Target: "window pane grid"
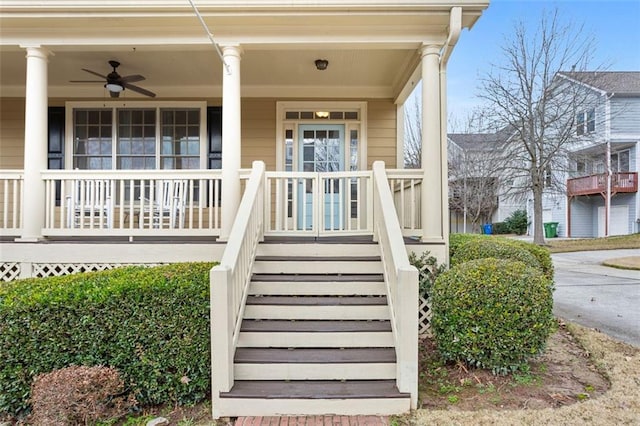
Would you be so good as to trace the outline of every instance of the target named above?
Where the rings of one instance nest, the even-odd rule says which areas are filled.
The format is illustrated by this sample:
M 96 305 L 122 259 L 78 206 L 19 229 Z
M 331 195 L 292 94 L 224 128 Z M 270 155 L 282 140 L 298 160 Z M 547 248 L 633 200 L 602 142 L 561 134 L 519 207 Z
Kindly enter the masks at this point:
M 195 169 L 199 168 L 200 148 L 200 119 L 199 110 L 195 109 L 162 109 L 160 160 L 160 169 Z
M 103 109 L 96 110 L 82 109 L 76 109 L 74 115 L 73 168 L 96 170 L 112 168 L 112 114 L 111 110 Z

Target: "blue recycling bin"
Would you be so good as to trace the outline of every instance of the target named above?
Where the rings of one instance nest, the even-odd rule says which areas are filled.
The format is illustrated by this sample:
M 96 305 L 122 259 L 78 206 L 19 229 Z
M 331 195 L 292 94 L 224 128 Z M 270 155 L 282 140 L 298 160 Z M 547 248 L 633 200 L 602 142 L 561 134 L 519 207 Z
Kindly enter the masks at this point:
M 492 224 L 490 223 L 488 223 L 483 225 L 483 234 L 490 235 L 491 235 L 493 230 L 492 228 Z

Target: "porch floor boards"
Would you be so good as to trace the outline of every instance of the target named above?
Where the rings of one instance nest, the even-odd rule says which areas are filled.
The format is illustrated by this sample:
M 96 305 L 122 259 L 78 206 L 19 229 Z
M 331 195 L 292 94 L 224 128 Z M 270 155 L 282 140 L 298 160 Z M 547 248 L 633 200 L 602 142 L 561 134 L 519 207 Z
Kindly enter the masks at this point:
M 386 320 L 250 320 L 244 319 L 241 325 L 241 331 L 254 332 L 328 332 L 388 332 L 392 331 L 390 321 Z

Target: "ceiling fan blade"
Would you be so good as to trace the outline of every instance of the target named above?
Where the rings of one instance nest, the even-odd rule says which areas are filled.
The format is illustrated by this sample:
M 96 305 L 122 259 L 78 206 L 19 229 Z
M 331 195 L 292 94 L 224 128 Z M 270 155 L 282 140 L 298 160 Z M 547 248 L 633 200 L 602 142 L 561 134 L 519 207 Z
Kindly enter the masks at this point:
M 121 92 L 114 92 L 110 91 L 109 94 L 110 92 L 110 97 L 113 98 L 119 98 L 119 93 Z
M 146 79 L 144 76 L 140 75 L 131 75 L 127 76 L 121 77 L 121 81 L 124 83 L 128 83 L 142 81 Z
M 156 97 L 156 94 L 150 91 L 134 85 L 127 83 L 123 83 L 124 87 L 133 91 L 150 97 Z
M 107 77 L 94 71 L 88 69 L 82 68 L 82 70 L 89 73 L 97 76 L 102 78 L 106 80 L 107 78 Z
M 102 80 L 91 80 L 93 81 L 87 80 L 71 80 L 68 82 L 73 83 L 104 83 L 104 81 Z

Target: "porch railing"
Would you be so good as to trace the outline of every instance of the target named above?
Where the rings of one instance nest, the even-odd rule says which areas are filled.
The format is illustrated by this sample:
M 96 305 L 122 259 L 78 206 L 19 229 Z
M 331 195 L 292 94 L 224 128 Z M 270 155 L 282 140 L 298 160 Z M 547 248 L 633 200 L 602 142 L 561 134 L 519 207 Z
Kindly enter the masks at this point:
M 569 179 L 567 182 L 567 193 L 569 196 L 588 195 L 601 194 L 607 191 L 607 183 L 606 174 L 599 174 Z M 611 177 L 611 191 L 614 193 L 630 193 L 638 191 L 638 172 L 621 172 L 619 173 L 613 173 Z
M 44 236 L 72 235 L 218 235 L 221 227 L 221 172 L 216 170 L 197 170 L 165 171 L 148 170 L 126 171 L 96 171 L 74 170 L 70 171 L 48 171 L 41 173 L 45 184 L 45 227 L 42 232 Z
M 210 275 L 211 316 L 212 324 L 211 330 L 212 352 L 212 390 L 215 408 L 219 392 L 229 391 L 234 384 L 233 359 L 239 334 L 254 261 L 259 241 L 264 237 L 264 195 L 265 167 L 263 162 L 257 161 L 254 165 L 242 199 L 220 264 L 212 268 Z
M 126 171 L 49 170 L 41 172 L 46 191 L 44 236 L 153 236 L 219 235 L 221 227 L 222 179 L 220 170 L 146 170 Z M 266 172 L 265 208 L 265 232 L 270 235 L 346 235 L 369 234 L 373 233 L 373 187 L 371 170 L 326 173 L 292 172 Z M 403 235 L 421 235 L 420 213 L 422 170 L 387 170 L 387 178 Z M 22 226 L 23 170 L 0 170 L 0 235 L 20 235 Z M 241 170 L 240 175 L 243 192 L 250 170 Z
M 421 192 L 423 176 L 423 171 L 418 169 L 397 169 L 386 171 L 389 184 L 391 189 L 400 227 L 403 235 L 410 236 L 421 235 Z
M 411 409 L 416 408 L 418 391 L 418 314 L 418 270 L 410 264 L 402 236 L 400 224 L 394 208 L 393 196 L 389 186 L 386 172 L 384 166 L 384 162 L 376 161 L 373 166 L 374 194 L 374 236 L 378 241 L 380 245 L 392 326 L 395 341 L 397 370 L 396 375 L 397 386 L 400 391 L 410 393 L 411 397 Z
M 306 172 L 266 172 L 266 205 L 271 207 L 265 213 L 266 234 L 273 235 L 363 234 L 372 232 L 372 188 L 370 171 L 324 173 Z
M 0 200 L 2 200 L 0 207 L 0 235 L 6 234 L 11 235 L 19 235 L 22 227 L 22 207 L 24 191 L 23 184 L 23 170 L 6 170 L 0 172 Z

